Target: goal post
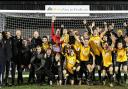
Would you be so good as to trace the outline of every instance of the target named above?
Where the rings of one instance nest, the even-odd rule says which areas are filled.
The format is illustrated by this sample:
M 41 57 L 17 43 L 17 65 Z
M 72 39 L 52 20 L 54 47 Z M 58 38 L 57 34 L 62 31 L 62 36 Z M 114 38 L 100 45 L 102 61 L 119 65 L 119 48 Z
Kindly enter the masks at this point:
M 128 13 L 128 10 L 97 10 L 83 11 L 69 11 L 71 12 L 67 11 L 53 11 L 39 10 L 0 10 L 0 13 L 41 13 L 54 14 L 82 14 L 95 13 L 99 13 L 97 14 L 102 13 L 111 13 L 109 14 L 116 13 Z

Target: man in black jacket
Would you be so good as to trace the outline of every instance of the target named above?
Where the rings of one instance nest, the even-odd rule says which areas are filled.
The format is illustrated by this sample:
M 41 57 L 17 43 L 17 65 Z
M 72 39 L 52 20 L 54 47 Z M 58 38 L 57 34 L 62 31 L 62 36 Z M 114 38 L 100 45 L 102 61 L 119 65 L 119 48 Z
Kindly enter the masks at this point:
M 2 33 L 0 33 L 0 89 L 3 84 L 4 72 L 6 61 L 6 52 L 5 41 L 3 39 Z
M 31 41 L 31 48 L 33 49 L 37 47 L 38 46 L 42 46 L 42 39 L 40 37 L 38 32 L 36 31 L 33 33 L 33 37 Z
M 20 56 L 21 54 L 20 58 L 21 57 L 18 62 L 17 66 L 18 70 L 18 84 L 20 84 L 21 83 L 22 85 L 23 81 L 23 75 L 22 75 L 24 68 L 28 68 L 30 63 L 31 55 L 30 48 L 28 44 L 27 45 L 27 40 L 23 40 L 22 43 L 21 53 Z
M 12 37 L 12 52 L 13 56 L 11 61 L 11 65 L 12 71 L 11 70 L 12 75 L 11 73 L 12 77 L 12 85 L 14 85 L 15 77 L 15 69 L 17 64 L 18 73 L 20 70 L 19 70 L 21 66 L 21 60 L 22 62 L 21 55 L 22 44 L 21 31 L 19 30 L 16 31 L 16 36 Z M 18 82 L 17 80 L 18 84 L 20 79 L 19 78 L 19 74 L 18 76 Z M 21 80 L 21 82 L 22 82 L 22 81 Z
M 4 35 L 6 35 L 4 39 L 5 41 L 6 53 L 7 53 L 6 58 L 7 59 L 6 63 L 6 67 L 5 80 L 5 84 L 7 87 L 8 83 L 8 79 L 10 66 L 12 55 L 12 46 L 11 33 L 10 32 L 6 32 L 6 34 Z

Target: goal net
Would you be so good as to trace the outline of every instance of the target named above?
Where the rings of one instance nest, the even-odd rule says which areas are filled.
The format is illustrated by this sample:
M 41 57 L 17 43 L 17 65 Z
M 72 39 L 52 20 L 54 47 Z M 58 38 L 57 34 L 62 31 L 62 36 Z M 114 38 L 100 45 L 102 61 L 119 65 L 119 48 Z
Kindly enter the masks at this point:
M 51 25 L 51 16 L 46 16 L 47 13 L 45 12 L 35 13 L 37 12 L 32 12 L 30 13 L 26 11 L 27 12 L 20 12 L 16 11 L 18 12 L 12 12 L 14 13 L 8 12 L 4 13 L 0 12 L 1 18 L 1 22 L 0 27 L 1 25 L 1 30 L 10 31 L 14 36 L 16 30 L 19 29 L 22 31 L 22 36 L 25 38 L 31 37 L 33 32 L 36 31 L 38 31 L 39 32 L 41 37 L 45 35 L 50 35 Z M 102 28 L 105 25 L 102 23 L 107 22 L 108 24 L 115 23 L 115 30 L 118 29 L 124 29 L 123 23 L 126 22 L 128 22 L 128 13 L 124 11 L 123 13 L 121 12 L 113 12 L 115 11 L 109 13 L 109 11 L 103 12 L 103 13 L 99 11 L 89 11 L 91 12 L 86 12 L 82 14 L 88 13 L 90 15 L 88 16 L 79 16 L 79 13 L 75 12 L 78 15 L 71 17 L 73 16 L 68 16 L 68 14 L 73 14 L 71 13 L 66 13 L 65 12 L 66 16 L 56 16 L 57 18 L 55 22 L 55 29 L 60 28 L 63 23 L 64 27 L 65 28 L 69 30 L 71 29 L 74 30 L 79 30 L 80 34 L 81 33 L 85 31 L 84 23 L 83 25 L 83 20 L 87 20 L 88 25 L 89 24 L 94 21 L 95 21 L 96 25 Z M 60 14 L 64 14 L 62 13 L 57 13 Z

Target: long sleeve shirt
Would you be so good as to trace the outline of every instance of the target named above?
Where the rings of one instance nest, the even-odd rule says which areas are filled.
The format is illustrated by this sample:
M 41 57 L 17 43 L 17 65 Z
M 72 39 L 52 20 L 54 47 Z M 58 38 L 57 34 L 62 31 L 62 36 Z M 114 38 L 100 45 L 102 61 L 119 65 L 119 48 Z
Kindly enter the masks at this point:
M 56 43 L 56 42 L 61 43 L 60 40 L 60 35 L 56 35 L 54 31 L 54 22 L 52 22 L 51 29 L 51 37 L 53 42 Z

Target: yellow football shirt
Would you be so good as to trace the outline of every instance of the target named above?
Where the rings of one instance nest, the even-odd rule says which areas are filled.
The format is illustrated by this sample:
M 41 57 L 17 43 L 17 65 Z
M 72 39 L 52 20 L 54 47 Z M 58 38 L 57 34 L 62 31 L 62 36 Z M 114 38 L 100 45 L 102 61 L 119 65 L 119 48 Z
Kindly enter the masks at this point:
M 101 39 L 99 36 L 92 36 L 89 41 L 89 44 L 93 51 L 95 55 L 101 56 L 100 55 L 100 50 L 98 49 L 98 45 L 100 45 Z
M 90 47 L 88 46 L 89 47 L 85 47 L 81 45 L 80 52 L 80 60 L 83 61 L 88 61 L 89 59 L 90 51 Z
M 119 62 L 123 62 L 127 61 L 127 58 L 126 49 L 124 48 L 120 49 L 117 49 L 117 56 L 116 61 Z
M 77 55 L 70 56 L 72 55 L 66 55 L 66 70 L 67 68 L 68 72 L 73 73 L 73 68 L 75 65 L 77 61 L 76 56 Z

